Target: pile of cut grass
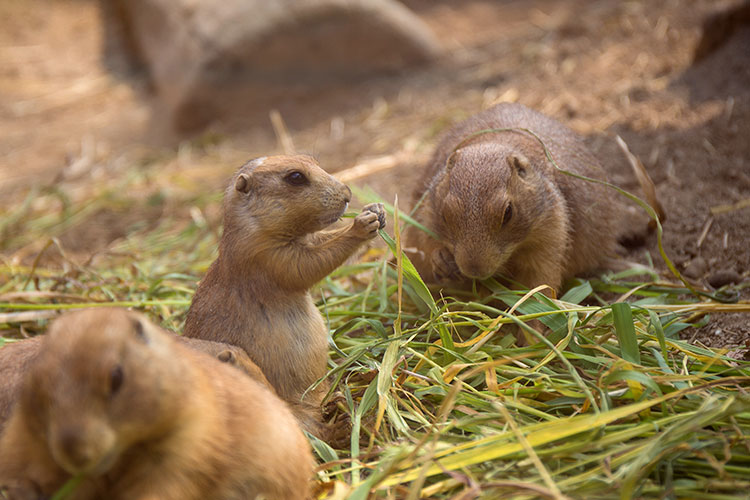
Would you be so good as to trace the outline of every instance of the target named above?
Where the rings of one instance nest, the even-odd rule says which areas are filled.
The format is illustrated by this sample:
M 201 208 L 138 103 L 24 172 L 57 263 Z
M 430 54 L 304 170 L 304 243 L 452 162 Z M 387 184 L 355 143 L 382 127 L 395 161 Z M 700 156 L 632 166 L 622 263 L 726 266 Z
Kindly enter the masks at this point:
M 357 263 L 340 267 L 314 291 L 331 332 L 332 413 L 347 414 L 353 426 L 349 448 L 335 450 L 313 438 L 313 445 L 320 458 L 318 496 L 339 499 L 392 498 L 695 498 L 716 499 L 746 497 L 750 487 L 750 367 L 717 351 L 680 341 L 679 332 L 707 321 L 707 314 L 750 311 L 747 303 L 726 303 L 695 295 L 681 285 L 659 282 L 656 272 L 644 279 L 643 269 L 574 283 L 560 299 L 551 299 L 539 292 L 512 291 L 490 279 L 487 294 L 444 291 L 437 301 L 399 250 L 400 241 L 382 235 L 388 246 L 369 250 Z M 54 237 L 70 225 L 67 214 L 50 215 L 37 200 L 38 207 L 21 206 L 0 214 L 0 229 L 13 228 L 14 247 L 44 240 L 44 257 L 24 266 L 5 258 L 0 266 L 0 332 L 7 340 L 43 332 L 52 316 L 65 309 L 118 305 L 141 309 L 166 328 L 180 332 L 195 284 L 215 255 L 216 235 L 200 216 L 178 221 L 166 219 L 153 230 L 134 229 L 107 252 L 83 264 L 67 257 Z M 87 202 L 106 208 L 112 194 L 66 208 L 72 213 L 85 213 Z M 524 331 L 529 345 L 517 347 L 516 332 Z M 190 201 L 200 207 L 218 201 L 214 198 Z M 119 193 L 116 203 L 138 203 Z M 540 323 L 551 331 L 542 336 Z

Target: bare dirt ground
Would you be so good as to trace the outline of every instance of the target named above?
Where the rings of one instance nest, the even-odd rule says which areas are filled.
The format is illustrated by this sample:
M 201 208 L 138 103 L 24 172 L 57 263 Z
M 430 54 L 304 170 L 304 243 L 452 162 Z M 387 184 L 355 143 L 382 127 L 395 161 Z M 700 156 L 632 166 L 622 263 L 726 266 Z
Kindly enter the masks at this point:
M 703 0 L 624 1 L 615 0 L 407 0 L 408 4 L 433 28 L 447 49 L 446 57 L 434 65 L 377 78 L 355 87 L 342 88 L 279 105 L 297 150 L 313 154 L 332 173 L 360 164 L 385 168 L 353 182 L 370 185 L 388 200 L 397 195 L 406 206 L 418 171 L 444 127 L 501 100 L 518 101 L 557 118 L 586 136 L 617 184 L 638 194 L 638 184 L 612 138 L 619 134 L 650 171 L 667 214 L 664 237 L 666 251 L 687 276 L 703 287 L 719 287 L 731 281 L 748 283 L 750 272 L 750 97 L 750 25 L 739 26 L 721 46 L 693 65 L 693 55 L 705 17 L 738 2 Z M 178 144 L 160 129 L 143 86 L 110 75 L 101 61 L 103 30 L 94 0 L 6 0 L 0 3 L 0 180 L 0 197 L 5 205 L 19 202 L 32 186 L 87 184 L 103 176 L 123 175 L 123 165 L 140 162 L 157 171 L 193 167 L 206 189 L 219 190 L 229 173 L 249 157 L 281 150 L 266 116 L 249 116 L 242 127 L 237 121 L 214 124 L 206 134 Z M 97 220 L 81 225 L 63 240 L 83 253 L 92 252 L 122 236 L 135 215 L 97 213 Z M 750 346 L 750 323 L 746 315 L 716 315 L 706 327 L 686 331 L 689 336 L 710 346 Z M 660 263 L 653 235 L 642 245 L 623 251 L 628 259 Z M 633 211 L 631 231 L 638 232 L 646 220 Z M 136 217 L 158 219 L 163 213 L 145 210 Z M 750 297 L 750 288 L 739 288 L 742 299 Z M 181 207 L 173 207 L 178 215 L 188 216 Z

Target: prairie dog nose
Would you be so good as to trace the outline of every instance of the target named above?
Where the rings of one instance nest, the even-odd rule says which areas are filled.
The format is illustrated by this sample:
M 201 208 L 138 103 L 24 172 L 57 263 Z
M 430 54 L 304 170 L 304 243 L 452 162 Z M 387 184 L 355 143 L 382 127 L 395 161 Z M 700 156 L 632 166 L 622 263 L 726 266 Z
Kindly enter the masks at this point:
M 60 451 L 62 456 L 60 458 L 70 467 L 76 470 L 83 470 L 89 465 L 93 457 L 93 450 L 82 437 L 77 429 L 71 428 L 62 429 L 57 439 Z
M 462 252 L 458 252 L 456 256 L 456 263 L 461 273 L 466 277 L 481 280 L 491 277 L 494 273 L 494 269 L 488 266 L 486 262 L 476 256 Z

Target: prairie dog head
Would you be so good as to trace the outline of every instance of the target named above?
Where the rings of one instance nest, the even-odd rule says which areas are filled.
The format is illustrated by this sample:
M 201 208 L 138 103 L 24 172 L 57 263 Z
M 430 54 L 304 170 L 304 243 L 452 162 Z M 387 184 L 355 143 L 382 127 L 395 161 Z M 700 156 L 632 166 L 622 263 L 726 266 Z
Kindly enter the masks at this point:
M 463 147 L 451 153 L 447 158 L 445 171 L 434 187 L 432 198 L 437 232 L 453 255 L 460 272 L 469 278 L 484 279 L 503 272 L 503 266 L 526 237 L 535 219 L 543 211 L 544 204 L 538 194 L 538 187 L 543 180 L 537 167 L 522 153 L 508 146 L 491 142 L 478 142 Z
M 225 193 L 225 231 L 239 231 L 243 233 L 264 233 L 285 236 L 299 236 L 323 229 L 340 218 L 346 209 L 351 198 L 351 192 L 349 188 L 323 170 L 312 157 L 301 155 L 283 155 L 255 159 L 242 166 L 232 180 Z
M 66 314 L 55 320 L 43 341 L 38 356 L 26 377 L 20 403 L 32 426 L 43 437 L 55 462 L 71 474 L 82 473 L 96 475 L 106 472 L 117 460 L 121 453 L 135 443 L 163 433 L 178 418 L 179 396 L 176 392 L 189 383 L 173 352 L 170 338 L 140 315 L 119 309 L 95 309 Z

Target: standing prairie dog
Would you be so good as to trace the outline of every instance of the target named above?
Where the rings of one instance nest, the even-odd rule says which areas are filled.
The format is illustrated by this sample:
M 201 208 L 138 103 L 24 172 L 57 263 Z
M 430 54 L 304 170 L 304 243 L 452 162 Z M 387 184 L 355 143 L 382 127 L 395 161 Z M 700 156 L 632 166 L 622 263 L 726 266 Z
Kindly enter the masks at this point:
M 419 272 L 428 282 L 463 281 L 500 276 L 509 277 L 530 288 L 545 284 L 559 291 L 564 279 L 599 266 L 611 256 L 616 245 L 615 231 L 618 207 L 612 191 L 601 185 L 572 177 L 557 170 L 547 158 L 543 146 L 531 131 L 541 139 L 560 168 L 592 178 L 606 179 L 606 175 L 577 134 L 557 121 L 519 104 L 503 103 L 473 116 L 450 129 L 439 144 L 423 175 L 423 182 L 414 194 L 414 199 L 422 201 L 414 215 L 417 220 L 437 234 L 438 240 L 416 228 L 410 228 L 406 236 L 407 246 L 415 249 L 412 259 Z
M 351 224 L 339 229 L 322 231 L 342 216 L 351 198 L 349 188 L 324 171 L 309 156 L 276 156 L 254 159 L 239 169 L 224 194 L 224 230 L 219 245 L 219 254 L 198 287 L 188 313 L 184 332 L 185 336 L 224 342 L 242 347 L 260 368 L 281 397 L 292 404 L 293 409 L 310 432 L 319 433 L 307 424 L 320 416 L 319 406 L 328 388 L 324 382 L 302 400 L 303 393 L 327 372 L 328 331 L 324 319 L 312 300 L 309 289 L 339 266 L 361 245 L 374 237 L 386 223 L 382 204 L 367 205 Z M 299 414 L 305 406 L 309 409 L 307 415 Z
M 261 384 L 246 376 L 238 376 L 235 369 L 205 354 L 186 347 L 137 314 L 118 309 L 96 309 L 65 314 L 53 323 L 23 382 L 20 395 L 0 441 L 0 483 L 11 499 L 49 497 L 71 477 L 82 473 L 84 479 L 71 498 L 78 500 L 107 498 L 113 500 L 166 500 L 262 498 L 285 500 L 307 498 L 313 463 L 309 445 L 288 407 Z

